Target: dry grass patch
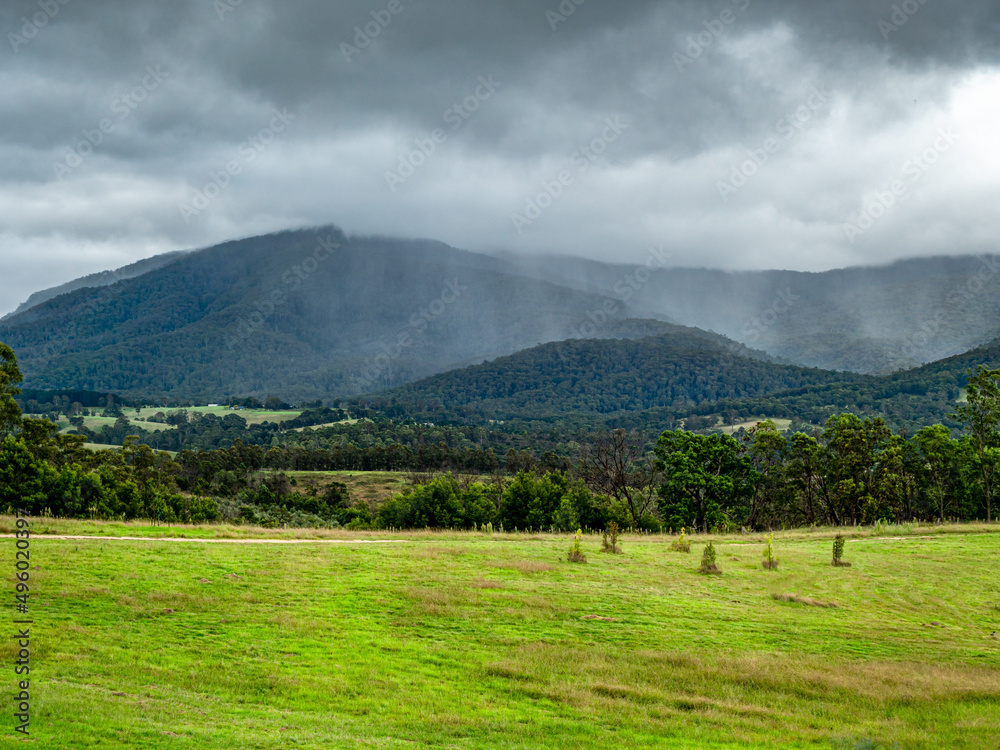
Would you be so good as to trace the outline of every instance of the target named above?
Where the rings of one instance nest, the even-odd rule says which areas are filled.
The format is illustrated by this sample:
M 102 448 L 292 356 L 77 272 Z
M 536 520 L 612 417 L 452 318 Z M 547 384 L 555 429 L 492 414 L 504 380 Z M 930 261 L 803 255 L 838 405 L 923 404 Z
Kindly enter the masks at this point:
M 775 593 L 770 596 L 777 601 L 802 604 L 808 606 L 824 608 L 839 608 L 838 604 L 834 602 L 825 602 L 811 598 L 789 593 L 783 594 Z
M 445 556 L 450 556 L 455 557 L 465 555 L 466 551 L 460 548 L 434 547 L 423 548 L 413 555 L 418 558 L 435 560 Z
M 405 592 L 405 596 L 413 602 L 421 614 L 435 616 L 456 616 L 455 606 L 463 600 L 450 588 L 409 587 Z
M 1000 699 L 1000 672 L 991 668 L 956 665 L 951 667 L 909 663 L 836 661 L 822 658 L 765 654 L 736 657 L 691 657 L 669 652 L 641 651 L 625 654 L 610 646 L 584 649 L 535 642 L 511 650 L 508 656 L 486 668 L 491 677 L 511 679 L 510 689 L 521 695 L 537 694 L 595 715 L 610 710 L 618 716 L 640 717 L 652 731 L 668 729 L 679 715 L 698 713 L 700 725 L 737 746 L 736 738 L 762 732 L 779 733 L 789 745 L 827 746 L 838 722 L 852 722 L 883 735 L 889 730 L 914 747 L 924 747 L 912 741 L 926 730 L 911 726 L 904 732 L 898 724 L 882 722 L 886 712 L 917 710 L 944 702 L 957 706 L 971 702 L 992 703 Z M 818 706 L 825 712 L 822 720 L 815 719 Z
M 503 584 L 498 581 L 488 580 L 478 576 L 472 583 L 473 588 L 486 589 L 500 589 L 504 588 Z
M 176 592 L 152 591 L 147 594 L 147 599 L 154 602 L 176 602 L 190 599 L 189 595 Z
M 521 560 L 517 561 L 507 562 L 496 566 L 502 569 L 512 569 L 527 574 L 556 571 L 555 565 L 534 561 Z

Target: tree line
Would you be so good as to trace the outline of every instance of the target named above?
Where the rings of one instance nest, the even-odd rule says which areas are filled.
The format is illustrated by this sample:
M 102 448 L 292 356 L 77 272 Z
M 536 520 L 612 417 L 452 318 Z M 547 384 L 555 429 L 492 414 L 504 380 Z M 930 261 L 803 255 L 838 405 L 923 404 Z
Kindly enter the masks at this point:
M 59 435 L 51 422 L 23 417 L 15 398 L 21 377 L 13 352 L 0 343 L 0 508 L 24 507 L 32 512 L 66 516 L 140 518 L 168 521 L 239 520 L 247 523 L 408 527 L 494 527 L 571 530 L 575 524 L 599 529 L 614 520 L 622 528 L 725 530 L 911 521 L 992 519 L 1000 474 L 1000 369 L 971 372 L 966 400 L 954 409 L 953 418 L 966 427 L 958 440 L 944 424 L 925 427 L 911 437 L 893 432 L 881 418 L 844 413 L 830 417 L 822 430 L 786 434 L 768 420 L 733 436 L 667 429 L 653 443 L 646 434 L 617 429 L 560 444 L 563 453 L 575 444 L 575 459 L 547 450 L 540 458 L 528 449 L 512 447 L 499 455 L 484 443 L 496 437 L 481 428 L 439 428 L 423 425 L 350 425 L 333 434 L 324 429 L 296 444 L 246 445 L 237 437 L 230 448 L 182 451 L 173 457 L 126 435 L 121 451 L 87 451 L 81 435 Z M 439 474 L 375 508 L 353 501 L 344 486 L 333 483 L 324 492 L 298 490 L 282 471 L 380 470 Z M 319 410 L 302 421 L 330 418 L 331 411 Z M 547 437 L 554 447 L 560 435 L 554 426 Z M 430 435 L 448 439 L 427 443 Z

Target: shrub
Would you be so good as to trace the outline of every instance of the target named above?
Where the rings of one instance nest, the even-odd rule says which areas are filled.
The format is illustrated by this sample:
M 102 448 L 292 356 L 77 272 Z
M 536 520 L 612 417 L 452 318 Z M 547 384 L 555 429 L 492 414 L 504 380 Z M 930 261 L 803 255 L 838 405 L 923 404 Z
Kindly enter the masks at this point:
M 768 535 L 766 538 L 766 546 L 763 555 L 764 557 L 763 568 L 769 570 L 773 570 L 778 568 L 778 558 L 774 555 L 772 545 L 772 535 Z
M 606 529 L 603 533 L 602 551 L 607 553 L 616 554 L 621 554 L 622 550 L 617 543 L 620 528 L 616 522 L 611 521 Z
M 685 528 L 681 528 L 680 537 L 671 544 L 671 550 L 681 552 L 690 553 L 691 546 L 690 542 L 687 541 Z
M 582 529 L 577 529 L 573 545 L 568 555 L 569 562 L 578 563 L 586 563 L 586 557 L 583 552 L 581 547 Z
M 845 543 L 844 537 L 840 534 L 837 534 L 833 544 L 833 556 L 832 565 L 836 567 L 850 567 L 851 564 L 842 559 L 844 551 Z
M 704 549 L 699 572 L 705 574 L 722 574 L 716 563 L 716 553 L 713 542 L 708 542 Z

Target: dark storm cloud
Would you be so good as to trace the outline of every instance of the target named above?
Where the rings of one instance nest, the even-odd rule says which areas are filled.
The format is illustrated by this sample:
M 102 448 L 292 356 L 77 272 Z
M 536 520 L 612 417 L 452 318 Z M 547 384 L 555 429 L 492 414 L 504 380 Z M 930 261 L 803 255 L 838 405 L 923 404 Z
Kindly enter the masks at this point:
M 0 310 L 9 309 L 35 289 L 156 252 L 296 225 L 337 222 L 354 232 L 430 236 L 473 249 L 506 247 L 640 260 L 649 245 L 670 245 L 678 263 L 813 268 L 916 254 L 979 250 L 995 228 L 986 207 L 996 196 L 995 171 L 985 180 L 980 172 L 996 162 L 996 149 L 982 150 L 980 126 L 997 114 L 984 100 L 995 88 L 1000 7 L 992 2 L 925 0 L 817 3 L 738 0 L 656 2 L 591 0 L 478 2 L 406 0 L 336 3 L 307 0 L 181 0 L 169 3 L 116 0 L 8 0 L 0 9 L 4 65 L 0 69 L 0 210 Z M 853 239 L 844 230 L 944 127 L 958 127 L 963 137 L 872 227 Z M 516 221 L 563 172 L 572 179 L 528 225 Z M 723 187 L 754 153 L 768 156 L 730 196 Z M 625 128 L 612 141 L 600 142 L 614 118 Z M 928 235 L 922 217 L 954 231 Z

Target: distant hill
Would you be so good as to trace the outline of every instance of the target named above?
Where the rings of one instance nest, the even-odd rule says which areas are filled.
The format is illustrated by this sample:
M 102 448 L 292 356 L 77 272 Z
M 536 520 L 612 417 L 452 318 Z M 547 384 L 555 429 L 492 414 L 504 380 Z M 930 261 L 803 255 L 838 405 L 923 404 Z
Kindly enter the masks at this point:
M 437 242 L 347 237 L 335 228 L 282 233 L 236 241 L 185 255 L 160 268 L 101 288 L 81 288 L 45 301 L 0 323 L 0 339 L 15 348 L 30 389 L 79 389 L 153 398 L 162 397 L 220 401 L 232 395 L 277 396 L 291 400 L 337 397 L 389 388 L 458 366 L 510 353 L 544 342 L 578 336 L 640 336 L 658 332 L 657 320 L 627 322 L 631 308 L 607 297 L 521 276 L 513 266 L 497 258 L 457 250 Z
M 56 297 L 83 288 L 97 288 L 111 285 L 122 280 L 134 278 L 159 269 L 181 258 L 186 252 L 177 251 L 148 258 L 112 271 L 105 271 L 89 275 L 33 294 L 13 312 L 1 317 L 0 321 L 6 320 L 15 316 Z
M 793 419 L 799 427 L 822 425 L 829 416 L 842 412 L 881 417 L 895 430 L 910 434 L 928 425 L 945 424 L 957 430 L 962 426 L 950 417 L 968 381 L 968 372 L 981 367 L 1000 369 L 1000 338 L 970 351 L 916 368 L 883 376 L 857 376 L 834 382 L 814 384 L 753 397 L 731 398 L 701 404 L 682 413 L 705 416 L 735 413 L 744 418 L 773 417 Z M 656 408 L 645 411 L 617 415 L 616 420 L 620 426 L 656 428 L 671 417 L 678 418 L 677 410 Z
M 761 354 L 716 334 L 673 325 L 668 333 L 636 340 L 571 340 L 546 344 L 473 367 L 448 372 L 382 393 L 373 403 L 382 409 L 396 402 L 417 413 L 446 419 L 473 416 L 483 419 L 538 419 L 573 413 L 606 414 L 666 407 L 682 414 L 703 403 L 755 397 L 790 389 L 850 381 L 864 381 L 863 377 L 773 363 Z
M 514 420 L 662 430 L 683 420 L 707 430 L 723 421 L 735 423 L 767 417 L 790 419 L 798 430 L 822 426 L 831 415 L 844 412 L 881 417 L 895 429 L 910 434 L 927 425 L 943 423 L 958 428 L 958 423 L 949 418 L 967 381 L 967 372 L 981 366 L 1000 369 L 1000 340 L 938 362 L 884 376 L 863 375 L 778 364 L 719 335 L 677 326 L 671 332 L 637 340 L 577 340 L 545 344 L 495 361 L 434 376 L 357 402 L 357 407 L 372 408 L 386 416 L 440 423 L 478 424 Z
M 867 373 L 886 373 L 957 355 L 1000 336 L 1000 256 L 969 256 L 914 259 L 878 267 L 860 267 L 814 273 L 784 271 L 730 272 L 720 270 L 661 267 L 670 257 L 650 256 L 651 269 L 556 256 L 528 257 L 501 255 L 528 276 L 623 300 L 641 314 L 717 332 L 795 364 Z

